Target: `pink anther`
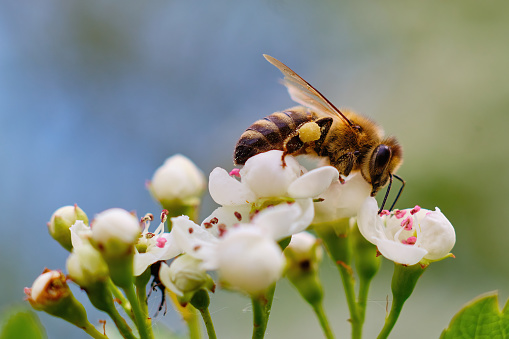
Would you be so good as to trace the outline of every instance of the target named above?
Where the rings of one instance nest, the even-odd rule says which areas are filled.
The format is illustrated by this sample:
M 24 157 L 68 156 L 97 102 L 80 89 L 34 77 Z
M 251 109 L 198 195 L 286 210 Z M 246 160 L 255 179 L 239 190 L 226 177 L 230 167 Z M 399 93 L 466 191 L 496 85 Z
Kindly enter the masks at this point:
M 421 210 L 421 207 L 417 205 L 410 211 L 411 216 L 412 215 L 413 215 Z
M 401 226 L 405 228 L 404 229 L 408 231 L 412 230 L 413 226 L 413 218 L 410 216 L 406 218 L 401 222 Z
M 230 176 L 234 176 L 240 178 L 240 169 L 236 168 L 233 168 L 235 169 L 231 170 L 229 174 Z
M 396 210 L 395 209 L 394 214 L 398 220 L 399 219 L 400 219 L 404 217 L 406 213 L 406 211 L 402 210 Z
M 407 240 L 402 240 L 402 243 L 405 244 L 410 245 L 414 245 L 416 243 L 417 239 L 415 236 L 412 236 L 406 239 Z

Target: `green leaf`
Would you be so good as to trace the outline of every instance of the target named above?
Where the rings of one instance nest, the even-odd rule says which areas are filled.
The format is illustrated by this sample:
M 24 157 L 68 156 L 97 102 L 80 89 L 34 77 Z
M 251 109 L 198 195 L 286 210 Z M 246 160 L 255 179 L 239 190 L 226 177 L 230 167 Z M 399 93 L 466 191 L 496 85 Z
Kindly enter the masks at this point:
M 445 339 L 502 339 L 509 338 L 509 304 L 508 302 L 501 313 L 498 302 L 498 291 L 485 293 L 481 295 L 465 305 L 453 318 L 448 328 L 443 331 L 440 338 Z
M 40 339 L 46 339 L 47 337 L 44 329 L 35 313 L 31 311 L 14 311 L 12 310 L 3 314 L 4 320 L 2 331 L 1 329 L 0 339 L 17 339 L 21 338 Z

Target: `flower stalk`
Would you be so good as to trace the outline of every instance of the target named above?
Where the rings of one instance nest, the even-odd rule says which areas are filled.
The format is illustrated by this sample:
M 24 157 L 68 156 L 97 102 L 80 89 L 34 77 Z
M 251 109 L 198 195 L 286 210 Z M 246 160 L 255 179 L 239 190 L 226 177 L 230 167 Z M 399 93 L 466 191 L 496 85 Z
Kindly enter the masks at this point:
M 345 293 L 350 315 L 349 321 L 352 327 L 352 339 L 360 339 L 362 334 L 362 322 L 361 322 L 355 295 L 355 282 L 351 266 L 352 260 L 352 248 L 350 232 L 349 219 L 345 218 L 336 221 L 317 224 L 314 225 L 314 229 L 317 234 L 323 241 L 326 249 L 329 255 L 336 265 L 340 274 Z
M 413 291 L 419 278 L 424 272 L 427 266 L 422 266 L 418 264 L 410 266 L 406 266 L 395 263 L 391 287 L 393 298 L 391 309 L 389 314 L 386 318 L 384 326 L 377 338 L 380 339 L 384 339 L 388 337 L 398 319 L 405 301 L 409 298 Z

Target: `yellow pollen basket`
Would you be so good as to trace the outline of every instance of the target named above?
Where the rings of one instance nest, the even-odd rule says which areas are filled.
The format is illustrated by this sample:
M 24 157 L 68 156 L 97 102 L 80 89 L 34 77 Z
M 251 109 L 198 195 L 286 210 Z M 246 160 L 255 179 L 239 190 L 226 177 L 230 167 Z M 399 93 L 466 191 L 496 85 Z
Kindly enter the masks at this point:
M 308 122 L 306 123 L 300 127 L 298 131 L 300 140 L 305 143 L 315 141 L 319 139 L 321 135 L 320 131 L 320 127 L 314 122 Z

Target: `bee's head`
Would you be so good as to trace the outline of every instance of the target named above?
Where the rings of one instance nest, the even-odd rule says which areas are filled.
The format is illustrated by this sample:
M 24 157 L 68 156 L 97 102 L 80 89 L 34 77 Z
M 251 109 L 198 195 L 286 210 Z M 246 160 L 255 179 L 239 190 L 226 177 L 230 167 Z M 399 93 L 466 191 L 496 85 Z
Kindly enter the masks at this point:
M 371 149 L 366 161 L 363 165 L 361 170 L 364 177 L 372 186 L 371 196 L 375 196 L 379 189 L 387 184 L 390 174 L 394 173 L 401 164 L 402 162 L 402 147 L 397 143 L 396 139 L 391 137 L 383 141 Z

